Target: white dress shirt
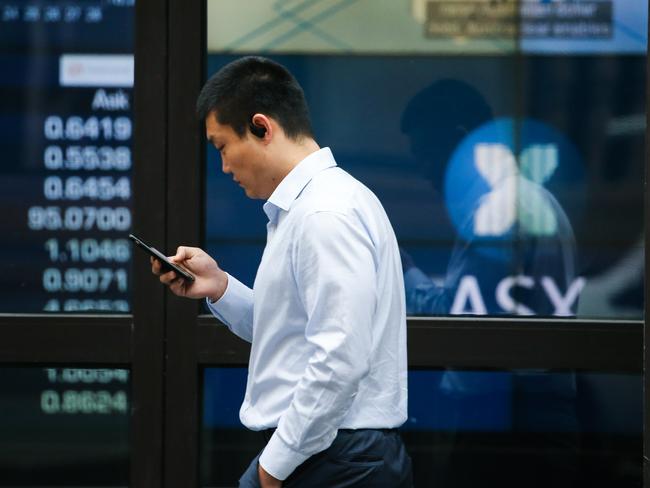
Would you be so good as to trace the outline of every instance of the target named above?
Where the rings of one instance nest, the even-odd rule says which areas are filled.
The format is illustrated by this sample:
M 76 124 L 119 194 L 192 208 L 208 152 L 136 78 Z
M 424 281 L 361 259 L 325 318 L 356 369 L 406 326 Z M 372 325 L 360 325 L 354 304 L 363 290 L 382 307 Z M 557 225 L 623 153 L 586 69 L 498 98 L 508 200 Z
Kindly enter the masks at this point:
M 252 344 L 245 397 L 240 412 L 241 422 L 252 431 L 278 427 L 258 460 L 263 468 L 274 477 L 284 480 L 306 459 L 330 446 L 339 428 L 392 428 L 400 426 L 407 418 L 407 371 L 405 306 L 403 276 L 397 242 L 391 225 L 379 201 L 371 191 L 337 166 L 329 148 L 323 148 L 306 157 L 283 179 L 264 206 L 268 219 L 266 245 L 252 290 L 231 276 L 225 293 L 215 304 L 208 303 L 212 312 L 236 334 Z

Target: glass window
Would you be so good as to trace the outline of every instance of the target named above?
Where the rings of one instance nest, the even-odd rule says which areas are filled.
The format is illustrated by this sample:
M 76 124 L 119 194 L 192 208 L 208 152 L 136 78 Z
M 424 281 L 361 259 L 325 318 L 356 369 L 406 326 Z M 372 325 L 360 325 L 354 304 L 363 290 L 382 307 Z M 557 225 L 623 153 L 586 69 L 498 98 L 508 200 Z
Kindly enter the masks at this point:
M 409 375 L 409 415 L 400 431 L 413 462 L 415 486 L 440 486 L 462 488 L 481 486 L 522 487 L 639 487 L 642 482 L 643 389 L 641 376 L 591 372 L 527 370 L 496 371 L 410 370 Z M 245 429 L 238 420 L 239 407 L 244 395 L 247 370 L 243 368 L 209 368 L 204 370 L 201 452 L 201 486 L 219 486 L 234 485 L 251 460 L 265 445 L 262 435 Z
M 303 87 L 311 110 L 317 142 L 332 149 L 339 165 L 370 187 L 385 206 L 400 242 L 409 315 L 508 315 L 638 319 L 643 317 L 643 192 L 647 23 L 648 5 L 644 0 L 457 2 L 441 0 L 378 0 L 253 3 L 208 1 L 208 75 L 242 54 L 267 55 L 289 67 Z M 265 242 L 265 218 L 260 202 L 249 200 L 221 171 L 217 151 L 207 148 L 206 247 L 227 270 L 251 286 Z
M 68 486 L 109 487 L 127 486 L 129 479 L 129 431 L 130 375 L 126 369 L 82 369 L 56 366 L 44 367 L 0 368 L 0 384 L 3 392 L 0 398 L 0 473 L 0 487 L 45 487 Z
M 115 0 L 108 2 L 58 2 L 24 1 L 0 3 L 0 148 L 1 153 L 0 180 L 1 243 L 0 312 L 101 312 L 124 313 L 130 310 L 130 246 L 126 237 L 131 224 L 131 207 L 133 47 L 133 0 Z

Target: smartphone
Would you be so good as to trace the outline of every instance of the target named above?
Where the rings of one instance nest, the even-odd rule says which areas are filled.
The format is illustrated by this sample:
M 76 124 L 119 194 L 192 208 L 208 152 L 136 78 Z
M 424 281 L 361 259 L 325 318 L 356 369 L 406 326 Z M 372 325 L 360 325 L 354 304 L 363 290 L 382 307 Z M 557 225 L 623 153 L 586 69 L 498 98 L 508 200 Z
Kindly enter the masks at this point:
M 133 234 L 129 234 L 129 238 L 140 248 L 155 258 L 160 261 L 162 268 L 168 271 L 175 271 L 180 276 L 188 281 L 192 282 L 196 280 L 188 271 L 173 263 L 163 254 L 156 249 L 148 245 Z

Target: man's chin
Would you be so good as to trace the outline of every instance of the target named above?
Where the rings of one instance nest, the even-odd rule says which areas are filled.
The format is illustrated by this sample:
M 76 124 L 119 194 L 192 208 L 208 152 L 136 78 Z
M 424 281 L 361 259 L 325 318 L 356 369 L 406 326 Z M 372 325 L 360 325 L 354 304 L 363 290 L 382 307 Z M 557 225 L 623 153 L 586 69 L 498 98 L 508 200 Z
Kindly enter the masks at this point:
M 248 188 L 243 187 L 243 189 L 247 197 L 251 199 L 261 199 L 262 197 L 256 193 L 251 190 L 247 189 Z

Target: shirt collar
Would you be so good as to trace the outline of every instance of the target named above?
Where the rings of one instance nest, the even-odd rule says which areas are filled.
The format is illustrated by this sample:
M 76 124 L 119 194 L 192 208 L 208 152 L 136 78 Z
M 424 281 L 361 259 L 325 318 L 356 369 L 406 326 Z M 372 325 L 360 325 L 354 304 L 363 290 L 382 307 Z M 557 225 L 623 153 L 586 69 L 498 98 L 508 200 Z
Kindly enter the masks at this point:
M 296 165 L 285 177 L 276 188 L 263 207 L 266 214 L 270 221 L 274 222 L 280 210 L 288 211 L 293 203 L 298 197 L 302 191 L 316 174 L 328 168 L 337 166 L 329 147 L 325 147 L 313 152 Z

